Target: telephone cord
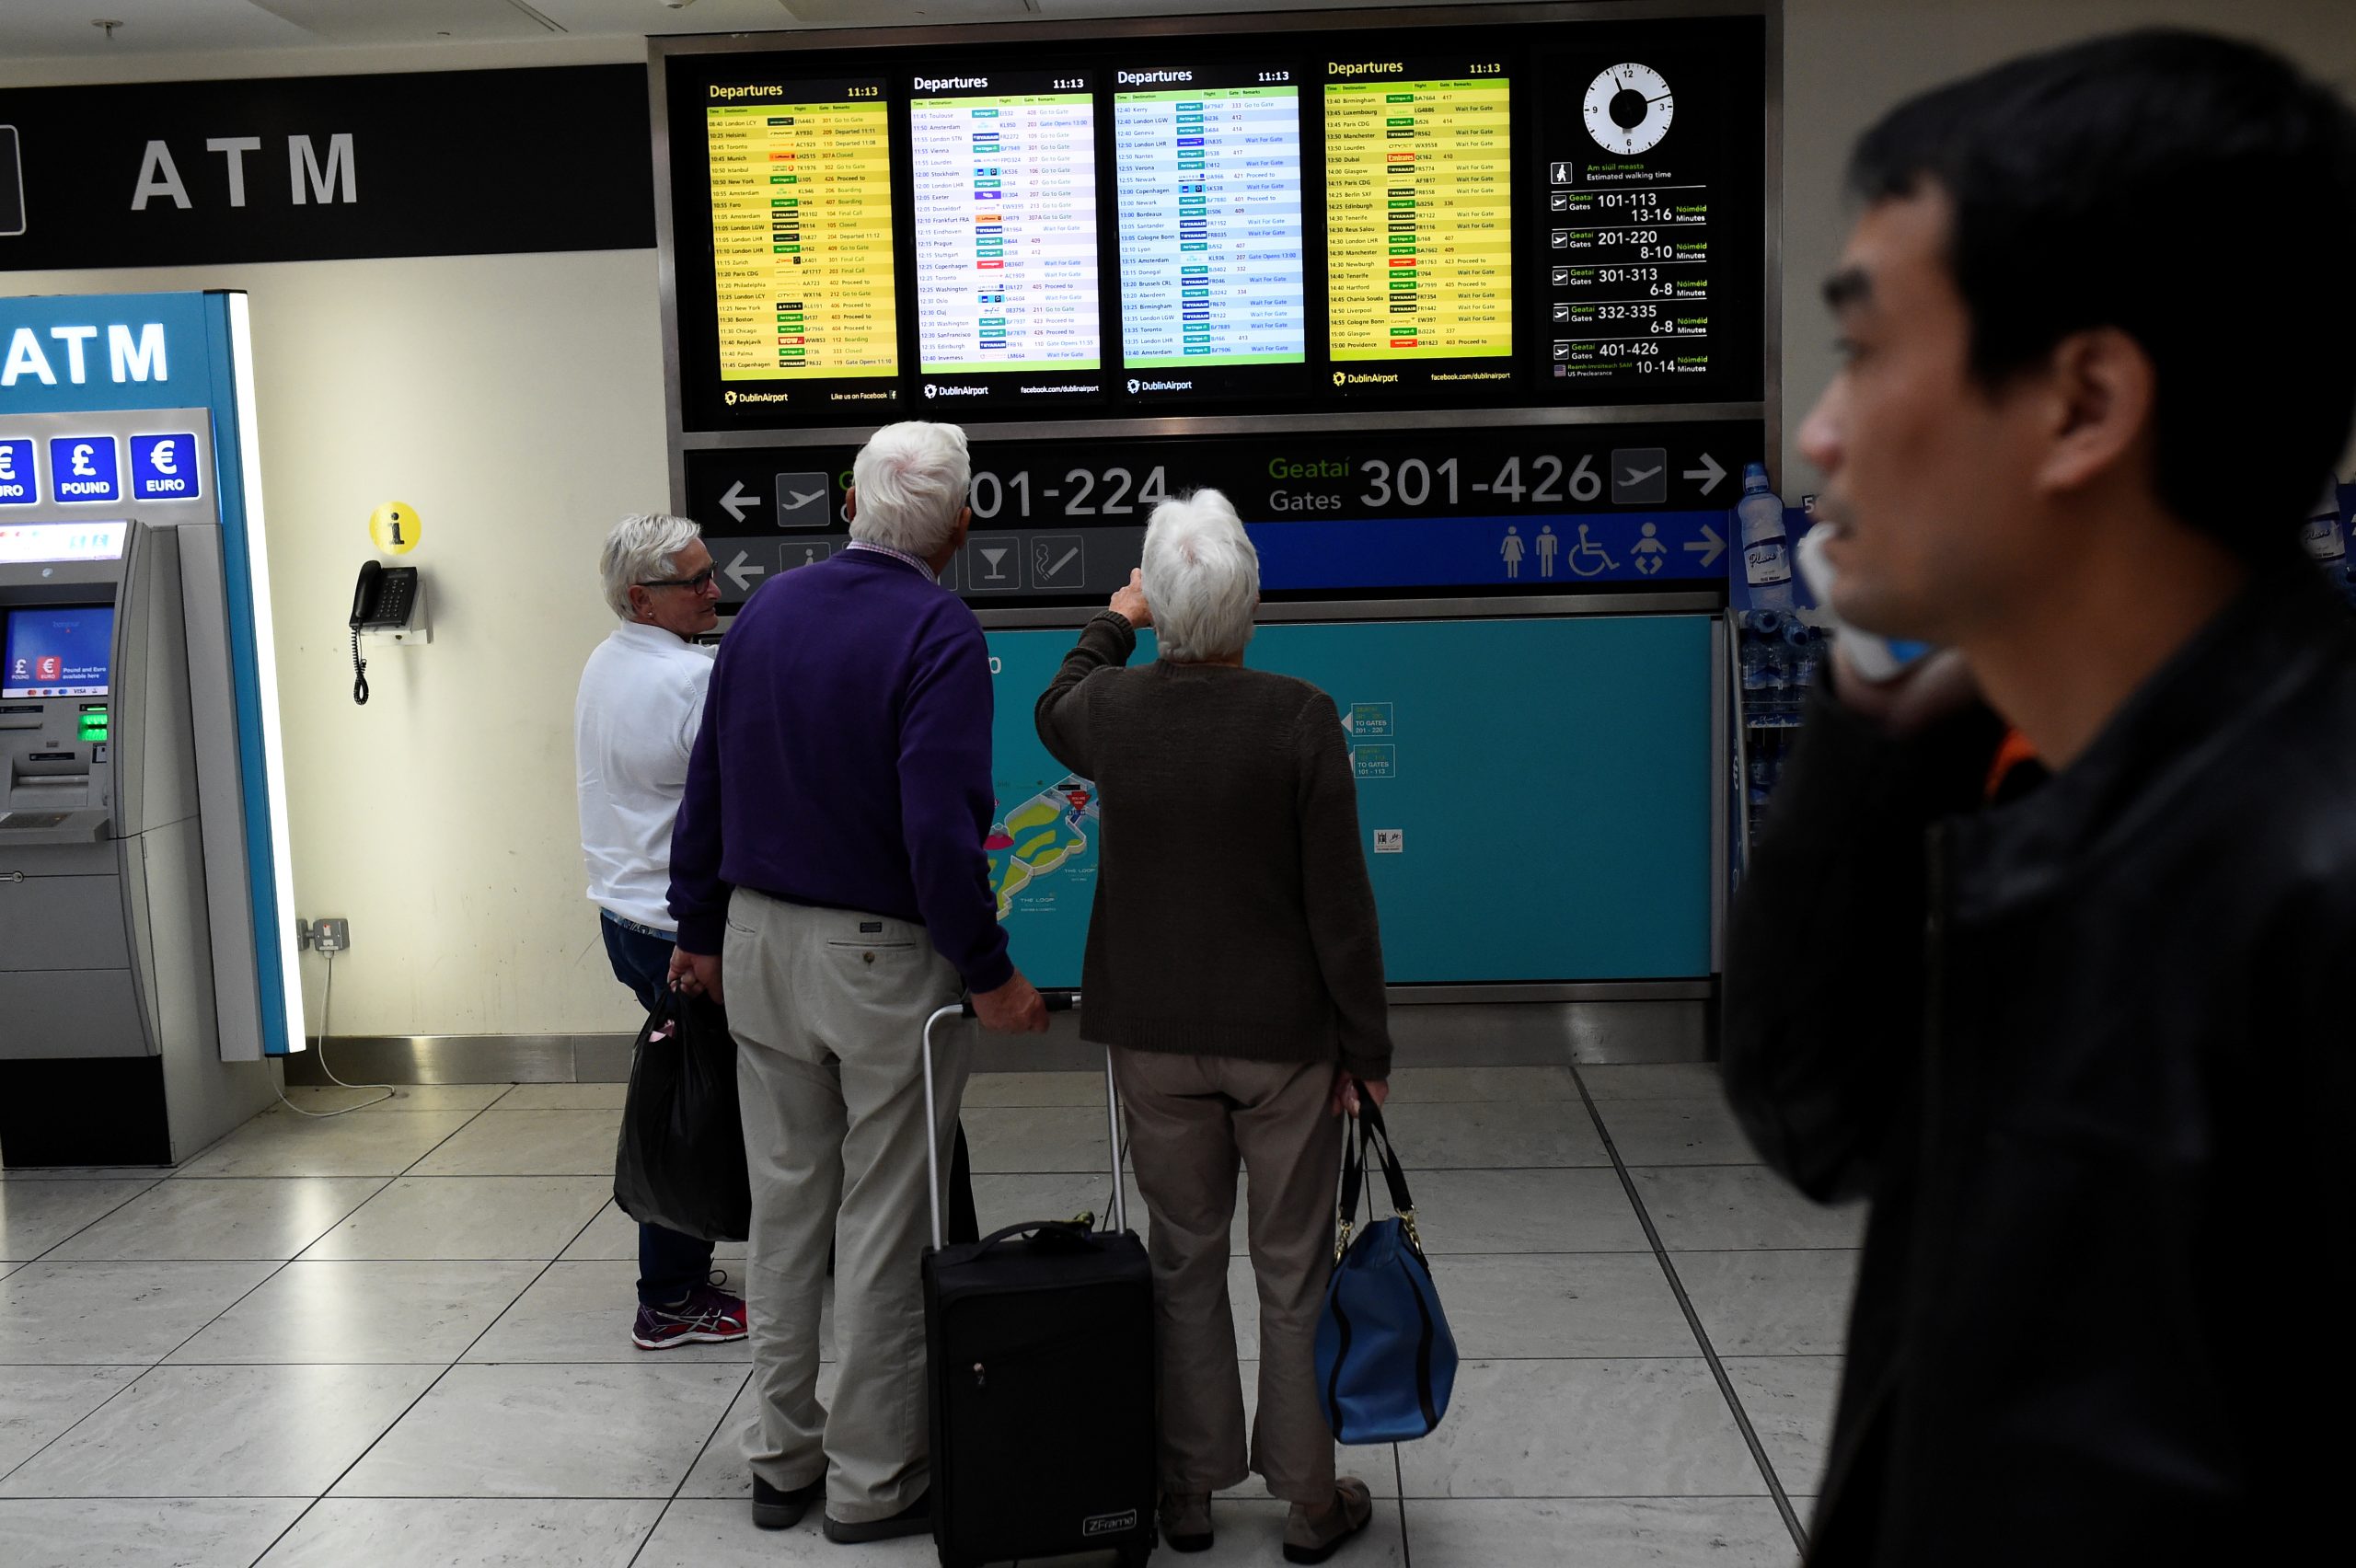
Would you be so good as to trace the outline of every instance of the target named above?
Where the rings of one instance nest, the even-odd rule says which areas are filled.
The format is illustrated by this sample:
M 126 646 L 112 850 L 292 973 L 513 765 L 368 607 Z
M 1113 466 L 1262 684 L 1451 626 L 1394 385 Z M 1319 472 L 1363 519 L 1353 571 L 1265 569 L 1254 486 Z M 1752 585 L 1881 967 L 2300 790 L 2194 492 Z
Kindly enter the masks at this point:
M 356 705 L 366 706 L 370 697 L 370 689 L 365 674 L 367 664 L 360 651 L 360 632 L 355 626 L 351 632 L 355 677 L 353 690 L 353 698 Z
M 283 1087 L 277 1088 L 278 1096 L 287 1108 L 298 1114 L 316 1119 L 324 1119 L 349 1113 L 395 1099 L 398 1091 L 390 1084 L 375 1083 L 363 1085 L 348 1083 L 337 1077 L 329 1066 L 324 1054 L 331 1020 L 333 951 L 326 954 L 328 969 L 325 995 L 323 998 L 321 1030 L 316 1043 L 319 1068 L 334 1085 L 353 1090 L 377 1089 L 386 1091 L 371 1099 L 332 1111 L 312 1112 L 296 1105 L 284 1095 Z

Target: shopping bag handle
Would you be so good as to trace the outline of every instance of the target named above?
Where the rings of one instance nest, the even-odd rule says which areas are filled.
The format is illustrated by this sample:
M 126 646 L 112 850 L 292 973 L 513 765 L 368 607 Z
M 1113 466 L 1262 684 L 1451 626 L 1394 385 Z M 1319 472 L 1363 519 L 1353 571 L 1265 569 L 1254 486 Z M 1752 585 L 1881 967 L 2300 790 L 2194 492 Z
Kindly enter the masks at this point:
M 938 1251 L 947 1245 L 942 1219 L 939 1141 L 933 1131 L 937 1122 L 931 1049 L 934 1028 L 945 1019 L 976 1017 L 970 996 L 958 1003 L 939 1008 L 930 1016 L 925 1026 L 921 1056 L 926 1113 L 928 1186 L 932 1247 Z M 1122 1179 L 1123 1149 L 1117 1091 L 1109 1047 L 1104 1057 L 1113 1187 L 1112 1201 L 1113 1229 L 1117 1233 L 1127 1229 L 1125 1189 Z M 1072 1011 L 1081 999 L 1080 991 L 1042 991 L 1042 1000 L 1048 1012 Z
M 1409 1241 L 1420 1255 L 1422 1249 L 1416 1228 L 1415 1204 L 1380 1109 L 1363 1080 L 1352 1079 L 1360 1099 L 1355 1133 L 1345 1131 L 1335 1252 L 1337 1262 L 1347 1251 L 1356 1224 L 1360 1193 L 1369 1165 L 1380 1163 L 1393 1210 L 1403 1221 Z M 1369 1214 L 1371 1220 L 1373 1200 L 1369 1196 Z

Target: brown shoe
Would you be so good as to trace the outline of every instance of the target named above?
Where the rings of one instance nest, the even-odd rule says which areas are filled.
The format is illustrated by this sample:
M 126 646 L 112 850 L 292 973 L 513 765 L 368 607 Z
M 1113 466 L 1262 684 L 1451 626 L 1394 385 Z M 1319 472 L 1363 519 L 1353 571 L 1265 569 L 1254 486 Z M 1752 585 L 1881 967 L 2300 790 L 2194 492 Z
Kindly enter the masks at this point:
M 1160 1501 L 1159 1520 L 1162 1540 L 1174 1551 L 1192 1553 L 1209 1550 L 1214 1539 L 1210 1513 L 1210 1496 L 1207 1493 L 1165 1493 Z
M 1348 1539 L 1367 1528 L 1372 1516 L 1372 1501 L 1368 1484 L 1352 1476 L 1338 1478 L 1334 1500 L 1325 1509 L 1315 1512 L 1298 1503 L 1289 1509 L 1285 1533 L 1283 1554 L 1288 1562 L 1310 1564 L 1324 1562 Z

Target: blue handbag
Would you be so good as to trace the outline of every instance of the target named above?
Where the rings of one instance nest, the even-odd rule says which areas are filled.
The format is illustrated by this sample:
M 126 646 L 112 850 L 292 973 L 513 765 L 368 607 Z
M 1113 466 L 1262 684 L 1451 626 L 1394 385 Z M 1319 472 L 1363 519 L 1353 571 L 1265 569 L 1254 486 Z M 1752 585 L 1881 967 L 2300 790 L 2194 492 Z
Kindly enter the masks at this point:
M 1459 1358 L 1417 1233 L 1413 1202 L 1380 1110 L 1362 1085 L 1356 1138 L 1345 1137 L 1334 1264 L 1316 1334 L 1315 1360 L 1322 1408 L 1338 1443 L 1354 1445 L 1387 1443 L 1422 1438 L 1436 1428 L 1449 1405 Z M 1358 1196 L 1371 1164 L 1379 1159 L 1396 1216 L 1370 1222 L 1353 1240 Z

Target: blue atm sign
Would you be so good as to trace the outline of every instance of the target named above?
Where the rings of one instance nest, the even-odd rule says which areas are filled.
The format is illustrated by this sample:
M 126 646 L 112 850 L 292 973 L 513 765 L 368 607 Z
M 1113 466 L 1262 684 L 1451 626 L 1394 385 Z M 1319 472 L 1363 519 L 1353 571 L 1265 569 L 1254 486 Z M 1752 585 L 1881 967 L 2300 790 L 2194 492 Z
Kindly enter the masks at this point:
M 119 502 L 123 499 L 118 446 L 112 435 L 61 436 L 50 441 L 52 484 L 55 501 L 61 503 Z
M 0 440 L 0 506 L 17 506 L 36 504 L 39 500 L 36 481 L 34 443 L 29 439 Z
M 130 445 L 133 501 L 141 502 L 197 500 L 202 494 L 197 442 L 191 432 L 133 435 Z

